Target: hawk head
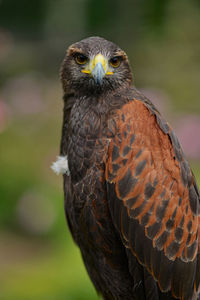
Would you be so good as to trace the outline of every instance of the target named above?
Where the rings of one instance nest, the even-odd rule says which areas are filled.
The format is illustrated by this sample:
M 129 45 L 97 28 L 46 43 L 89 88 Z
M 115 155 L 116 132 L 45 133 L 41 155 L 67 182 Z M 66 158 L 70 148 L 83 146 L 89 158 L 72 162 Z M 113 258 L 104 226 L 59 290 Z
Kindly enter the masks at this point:
M 113 43 L 102 38 L 98 37 L 90 37 L 74 44 L 69 47 L 61 68 L 61 79 L 63 84 L 64 92 L 68 94 L 69 93 L 76 92 L 84 94 L 93 93 L 93 94 L 100 93 L 103 91 L 107 91 L 114 90 L 122 86 L 130 85 L 132 82 L 132 75 L 126 53 Z

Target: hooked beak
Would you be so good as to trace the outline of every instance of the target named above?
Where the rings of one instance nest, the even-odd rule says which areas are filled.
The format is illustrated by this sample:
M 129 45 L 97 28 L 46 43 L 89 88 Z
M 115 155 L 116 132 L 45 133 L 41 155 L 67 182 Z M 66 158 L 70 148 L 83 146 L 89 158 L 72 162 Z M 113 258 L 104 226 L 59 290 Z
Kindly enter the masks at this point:
M 97 84 L 101 84 L 104 76 L 105 76 L 106 70 L 105 72 L 105 68 L 101 62 L 97 62 L 91 73 L 93 77 Z
M 105 75 L 111 75 L 114 73 L 109 71 L 108 61 L 107 60 L 102 54 L 98 54 L 89 62 L 88 69 L 83 69 L 82 72 L 87 74 L 91 74 L 94 79 L 96 83 L 100 85 L 101 84 L 103 79 Z

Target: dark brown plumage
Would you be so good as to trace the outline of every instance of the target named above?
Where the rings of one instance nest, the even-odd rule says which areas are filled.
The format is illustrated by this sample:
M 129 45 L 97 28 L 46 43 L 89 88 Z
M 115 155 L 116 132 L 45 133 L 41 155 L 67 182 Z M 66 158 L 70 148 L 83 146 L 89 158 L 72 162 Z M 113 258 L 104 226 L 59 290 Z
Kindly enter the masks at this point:
M 193 175 L 176 136 L 170 127 L 150 101 L 137 91 L 133 85 L 131 72 L 126 54 L 117 45 L 98 37 L 91 37 L 69 47 L 61 69 L 61 76 L 64 93 L 64 117 L 61 147 L 61 156 L 67 156 L 70 175 L 64 173 L 65 210 L 70 230 L 81 251 L 87 271 L 97 291 L 106 299 L 179 299 L 188 300 L 197 299 L 200 278 L 199 245 L 199 192 Z

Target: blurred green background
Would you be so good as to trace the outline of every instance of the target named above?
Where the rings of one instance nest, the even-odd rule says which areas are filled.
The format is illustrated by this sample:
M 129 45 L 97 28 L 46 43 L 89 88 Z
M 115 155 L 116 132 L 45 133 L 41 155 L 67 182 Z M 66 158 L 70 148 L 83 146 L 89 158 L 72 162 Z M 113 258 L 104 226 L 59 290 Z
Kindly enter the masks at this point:
M 57 177 L 49 167 L 58 155 L 62 120 L 62 92 L 59 77 L 59 68 L 68 46 L 74 42 L 91 35 L 99 35 L 118 43 L 127 53 L 132 66 L 136 86 L 156 104 L 175 128 L 199 183 L 200 150 L 200 1 L 175 0 L 171 1 L 163 0 L 104 0 L 100 1 L 94 0 L 36 0 L 32 1 L 22 0 L 0 0 L 0 163 L 1 167 L 0 182 L 0 299 L 5 300 L 65 300 L 99 299 L 85 271 L 79 251 L 73 242 L 66 226 L 63 207 L 62 177 Z

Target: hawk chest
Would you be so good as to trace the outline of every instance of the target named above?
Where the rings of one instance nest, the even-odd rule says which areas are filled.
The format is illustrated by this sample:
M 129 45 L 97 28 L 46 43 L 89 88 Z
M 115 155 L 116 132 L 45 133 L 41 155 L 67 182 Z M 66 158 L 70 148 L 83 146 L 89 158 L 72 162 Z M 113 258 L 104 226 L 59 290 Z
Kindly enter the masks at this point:
M 70 175 L 65 177 L 65 192 L 66 196 L 65 205 L 66 213 L 70 226 L 73 235 L 80 248 L 87 252 L 91 250 L 96 254 L 96 247 L 105 253 L 110 253 L 109 249 L 114 248 L 119 249 L 113 245 L 118 244 L 118 238 L 115 233 L 111 218 L 107 200 L 105 176 L 105 165 L 107 158 L 108 148 L 111 140 L 114 135 L 114 119 L 110 113 L 110 117 L 98 114 L 89 107 L 83 113 L 79 105 L 72 110 L 70 118 L 68 137 L 68 143 L 67 153 Z
M 71 183 L 70 187 L 72 196 L 67 205 L 73 224 L 76 224 L 77 228 L 81 226 L 82 228 L 87 227 L 92 231 L 92 225 L 86 223 L 92 222 L 97 218 L 104 218 L 105 211 L 107 210 L 105 202 L 106 199 L 105 194 L 106 190 L 105 185 L 105 163 L 109 141 L 107 134 L 107 125 L 104 117 L 99 116 L 91 109 L 83 113 L 79 107 L 72 111 L 71 114 L 68 138 L 68 144 L 67 153 L 70 175 Z M 85 231 L 89 231 L 86 228 Z
M 103 168 L 104 163 L 103 163 L 107 145 L 107 138 L 105 133 L 106 125 L 104 119 L 96 115 L 93 111 L 87 112 L 85 114 L 72 111 L 69 130 L 67 156 L 68 154 L 69 167 L 72 183 L 75 184 L 79 182 L 84 181 L 84 178 L 88 176 L 95 171 L 99 173 Z

